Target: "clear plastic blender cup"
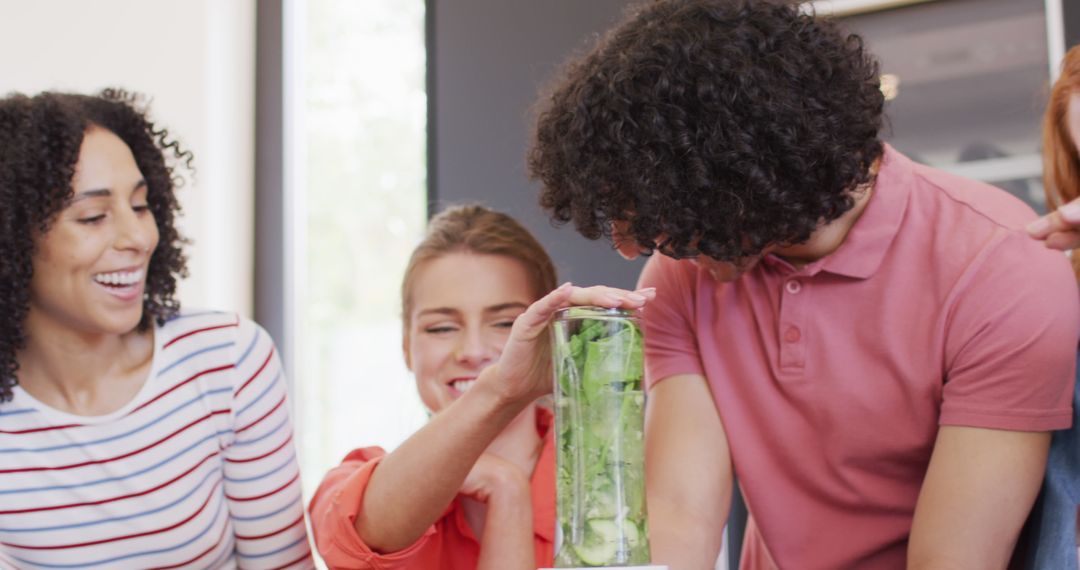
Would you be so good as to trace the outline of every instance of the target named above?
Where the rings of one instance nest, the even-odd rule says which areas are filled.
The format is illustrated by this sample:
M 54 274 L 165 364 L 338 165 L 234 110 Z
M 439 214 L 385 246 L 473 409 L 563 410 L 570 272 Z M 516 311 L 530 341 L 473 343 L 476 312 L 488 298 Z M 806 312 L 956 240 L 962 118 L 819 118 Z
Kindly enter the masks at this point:
M 642 336 L 635 314 L 630 311 L 592 307 L 573 307 L 557 312 L 552 326 L 554 367 L 557 464 L 556 489 L 557 493 L 556 568 L 627 567 L 650 564 L 644 481 L 644 409 Z

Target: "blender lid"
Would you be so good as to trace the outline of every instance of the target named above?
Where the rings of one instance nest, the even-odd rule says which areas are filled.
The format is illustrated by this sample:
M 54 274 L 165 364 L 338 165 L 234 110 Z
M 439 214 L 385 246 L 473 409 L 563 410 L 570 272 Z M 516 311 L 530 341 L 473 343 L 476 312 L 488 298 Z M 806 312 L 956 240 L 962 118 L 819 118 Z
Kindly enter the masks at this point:
M 580 319 L 584 318 L 597 319 L 609 318 L 616 319 L 636 319 L 638 316 L 638 310 L 632 309 L 609 308 L 594 306 L 574 306 L 558 310 L 554 314 L 554 319 Z

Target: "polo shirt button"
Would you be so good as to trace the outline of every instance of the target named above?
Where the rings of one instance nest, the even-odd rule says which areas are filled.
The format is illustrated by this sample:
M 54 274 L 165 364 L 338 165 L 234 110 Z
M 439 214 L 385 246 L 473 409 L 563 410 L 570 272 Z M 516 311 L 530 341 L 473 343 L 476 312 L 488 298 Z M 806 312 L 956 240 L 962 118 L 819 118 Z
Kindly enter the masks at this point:
M 795 294 L 799 293 L 801 290 L 801 283 L 796 280 L 791 280 L 786 283 L 786 289 L 788 293 Z
M 794 343 L 798 342 L 801 338 L 801 333 L 799 328 L 794 326 L 790 326 L 785 332 L 784 336 L 784 340 L 789 343 Z

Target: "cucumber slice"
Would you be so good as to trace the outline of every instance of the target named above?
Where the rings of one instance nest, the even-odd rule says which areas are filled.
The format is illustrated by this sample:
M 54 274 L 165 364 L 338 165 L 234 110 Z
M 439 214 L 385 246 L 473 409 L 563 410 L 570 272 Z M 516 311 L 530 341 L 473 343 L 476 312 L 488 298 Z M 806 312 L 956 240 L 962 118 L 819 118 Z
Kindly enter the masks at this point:
M 616 547 L 614 543 L 602 543 L 593 545 L 585 544 L 575 546 L 574 550 L 583 563 L 592 566 L 604 566 L 608 564 L 613 564 L 616 552 Z
M 639 533 L 636 525 L 630 521 L 625 521 L 621 526 L 624 536 L 620 536 L 620 527 L 613 519 L 591 519 L 586 522 L 585 539 L 582 544 L 574 545 L 574 550 L 584 563 L 591 566 L 601 566 L 624 562 L 628 553 L 628 549 L 636 546 L 640 539 Z M 626 542 L 622 543 L 624 537 Z
M 586 522 L 586 530 L 583 543 L 575 546 L 575 550 L 583 562 L 591 566 L 601 566 L 616 562 L 618 530 L 612 519 L 591 519 Z

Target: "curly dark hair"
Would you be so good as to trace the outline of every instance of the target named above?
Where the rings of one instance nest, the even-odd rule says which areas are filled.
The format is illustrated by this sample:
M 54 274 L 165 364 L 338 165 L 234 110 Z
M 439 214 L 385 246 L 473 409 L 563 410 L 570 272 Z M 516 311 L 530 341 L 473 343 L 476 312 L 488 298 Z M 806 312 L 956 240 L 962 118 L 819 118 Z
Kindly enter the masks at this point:
M 29 294 L 36 237 L 48 231 L 55 219 L 71 200 L 73 192 L 71 183 L 86 128 L 96 125 L 112 132 L 128 145 L 148 186 L 147 199 L 160 236 L 149 265 L 139 330 L 147 330 L 153 320 L 162 322 L 179 311 L 179 303 L 174 297 L 178 278 L 186 276 L 186 259 L 181 247 L 186 243 L 174 227 L 174 217 L 181 211 L 173 190 L 184 180 L 173 168 L 178 165 L 191 169 L 192 154 L 182 149 L 166 130 L 155 126 L 148 118 L 143 96 L 116 89 L 106 89 L 96 96 L 49 92 L 30 97 L 16 92 L 0 99 L 0 316 L 0 403 L 11 399 L 18 372 L 17 351 L 26 346 L 25 320 L 29 310 Z
M 592 240 L 611 235 L 611 221 L 628 221 L 626 237 L 633 238 L 647 254 L 658 250 L 675 258 L 700 254 L 722 261 L 737 261 L 758 254 L 770 244 L 788 245 L 806 242 L 816 228 L 837 218 L 853 207 L 855 191 L 871 179 L 871 166 L 884 150 L 877 134 L 882 126 L 884 98 L 880 90 L 877 61 L 865 50 L 861 37 L 843 32 L 832 22 L 801 10 L 796 3 L 758 0 L 664 0 L 637 7 L 588 53 L 568 63 L 549 97 L 541 101 L 533 143 L 528 155 L 529 175 L 543 184 L 540 202 L 557 224 L 572 221 L 579 233 Z

